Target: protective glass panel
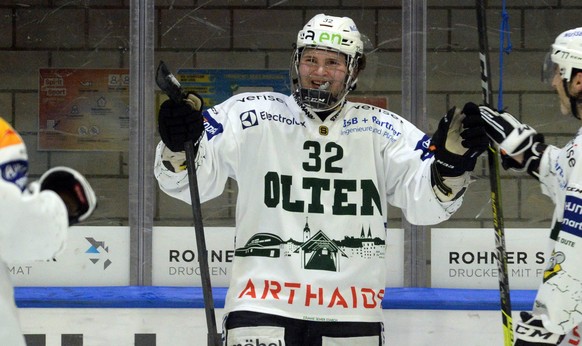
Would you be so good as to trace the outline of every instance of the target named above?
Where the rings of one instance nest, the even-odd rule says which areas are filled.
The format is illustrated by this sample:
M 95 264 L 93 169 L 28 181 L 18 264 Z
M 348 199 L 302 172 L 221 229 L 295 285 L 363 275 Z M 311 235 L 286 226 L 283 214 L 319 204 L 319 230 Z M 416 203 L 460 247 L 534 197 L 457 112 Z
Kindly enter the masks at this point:
M 3 81 L 0 86 L 0 116 L 9 123 L 20 133 L 28 152 L 29 182 L 36 181 L 51 168 L 64 166 L 77 171 L 92 186 L 98 205 L 91 215 L 84 213 L 89 209 L 82 207 L 76 212 L 78 194 L 83 185 L 75 186 L 68 171 L 51 175 L 42 188 L 65 193 L 60 196 L 67 205 L 69 217 L 75 215 L 82 221 L 63 233 L 67 243 L 64 250 L 55 255 L 56 261 L 23 263 L 9 261 L 10 273 L 15 286 L 62 286 L 129 285 L 129 274 L 128 171 L 130 115 L 129 110 L 129 8 L 118 1 L 4 1 L 0 9 L 0 73 Z M 8 230 L 15 238 L 19 233 L 23 237 L 13 242 L 6 240 L 14 251 L 24 254 L 26 249 L 53 230 L 63 217 L 56 214 L 50 219 L 42 218 L 47 211 L 59 208 L 48 202 L 31 202 L 38 197 L 32 197 L 29 207 L 15 207 L 15 211 L 3 210 L 8 215 L 20 217 L 22 228 Z M 56 237 L 48 240 L 36 251 L 39 258 L 55 252 L 54 244 Z
M 239 7 L 218 6 L 213 2 L 194 8 L 160 6 L 157 12 L 156 63 L 163 60 L 185 89 L 199 94 L 208 108 L 243 93 L 250 100 L 263 91 L 274 91 L 289 95 L 297 75 L 298 66 L 293 59 L 294 47 L 298 42 L 303 49 L 306 39 L 298 40 L 298 33 L 311 18 L 320 13 L 351 18 L 361 34 L 361 44 L 366 59 L 354 65 L 352 56 L 333 59 L 333 63 L 342 63 L 341 73 L 345 75 L 345 88 L 356 88 L 346 95 L 349 101 L 365 103 L 370 110 L 369 122 L 381 108 L 398 113 L 401 108 L 401 9 L 367 4 L 353 8 L 338 8 L 322 9 L 306 3 L 298 10 L 295 3 L 280 3 L 266 11 L 257 11 L 249 4 Z M 190 278 L 186 275 L 178 275 L 179 270 L 185 272 L 197 267 L 195 258 L 185 259 L 195 248 L 182 243 L 180 249 L 168 245 L 160 252 L 154 249 L 153 284 L 163 285 L 164 281 L 188 285 Z M 158 238 L 171 232 L 166 227 L 179 227 L 190 239 L 194 237 L 193 211 L 190 205 L 159 190 L 156 211 L 154 236 L 154 248 Z M 205 228 L 229 227 L 231 233 L 236 221 L 236 207 L 239 184 L 252 184 L 247 181 L 238 181 L 229 176 L 220 195 L 202 203 L 202 220 Z M 228 271 L 227 278 L 218 273 L 216 280 L 220 285 L 228 284 L 231 256 L 227 261 L 218 259 L 222 250 L 234 251 L 234 240 L 232 236 L 215 239 L 218 233 L 206 232 L 210 251 L 216 251 L 215 269 Z M 279 155 L 278 160 L 288 160 L 276 143 L 264 143 L 262 147 L 240 147 L 241 151 L 255 151 L 260 153 L 257 158 L 258 162 L 236 162 L 236 166 L 258 166 L 270 155 Z M 328 96 L 320 96 L 329 90 L 317 87 L 301 93 L 302 97 L 314 99 L 311 104 L 323 109 L 329 108 Z M 257 170 L 258 179 L 253 179 L 256 193 L 251 199 L 261 201 L 271 197 L 265 195 L 264 167 Z M 293 119 L 284 119 L 281 114 L 256 113 L 259 122 L 277 121 L 284 126 L 296 126 Z M 399 208 L 388 208 L 389 227 L 399 229 L 402 223 Z M 312 84 L 318 86 L 336 77 L 323 76 Z M 356 85 L 348 75 L 361 68 Z M 156 88 L 157 102 L 161 104 L 167 97 Z M 346 39 L 340 52 L 350 52 L 351 45 Z M 281 208 L 287 195 L 280 197 L 277 208 Z M 222 126 L 241 127 L 240 121 Z M 317 74 L 329 73 L 330 68 L 326 67 L 324 72 L 319 68 Z M 307 194 L 303 197 L 306 208 L 310 198 Z M 156 268 L 156 256 L 164 262 Z M 328 47 L 336 48 L 335 43 L 323 42 Z M 359 238 L 361 229 L 357 228 L 353 235 Z M 396 282 L 402 283 L 402 273 L 398 274 Z M 220 175 L 243 174 L 223 171 Z M 321 65 L 331 63 L 323 60 L 316 62 Z M 297 233 L 302 238 L 303 224 Z M 305 139 L 301 138 L 296 145 L 301 146 Z M 322 43 L 314 43 L 306 46 L 315 47 Z M 173 249 L 174 258 L 166 253 Z M 293 189 L 302 182 L 293 182 Z M 187 192 L 182 192 L 184 198 L 188 199 Z M 158 234 L 157 227 L 165 227 Z M 272 18 L 284 18 L 284 20 L 269 20 Z M 343 119 L 342 126 L 348 127 Z M 337 85 L 342 88 L 341 80 Z

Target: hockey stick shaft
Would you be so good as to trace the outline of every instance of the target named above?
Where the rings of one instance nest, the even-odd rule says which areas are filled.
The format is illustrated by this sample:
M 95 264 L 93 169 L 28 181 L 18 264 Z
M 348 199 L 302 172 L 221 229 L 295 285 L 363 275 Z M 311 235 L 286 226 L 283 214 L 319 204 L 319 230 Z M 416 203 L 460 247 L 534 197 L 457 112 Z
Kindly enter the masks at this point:
M 495 242 L 499 275 L 499 287 L 504 339 L 504 346 L 513 346 L 513 332 L 510 297 L 508 273 L 503 216 L 500 191 L 500 181 L 499 158 L 498 152 L 494 144 L 490 143 L 488 150 L 488 163 L 490 178 L 491 201 L 493 218 L 493 222 L 495 233 Z M 489 47 L 488 45 L 485 0 L 476 0 L 478 33 L 479 37 L 479 50 L 483 103 L 489 107 L 492 103 L 492 91 L 490 75 Z
M 185 143 L 185 148 L 187 159 L 188 175 L 195 232 L 197 245 L 198 259 L 200 267 L 200 271 L 206 317 L 208 333 L 208 346 L 216 346 L 220 345 L 220 336 L 217 331 L 217 327 L 215 317 L 214 305 L 208 260 L 208 251 L 207 251 L 202 219 L 201 208 L 197 177 L 195 168 L 195 149 L 193 141 L 189 141 Z
M 195 153 L 195 147 L 193 141 L 189 140 L 185 144 L 186 159 L 188 170 L 188 176 L 192 210 L 200 271 L 208 333 L 207 338 L 208 346 L 216 346 L 220 345 L 221 337 L 217 331 L 212 290 L 205 237 L 202 219 L 200 199 L 196 172 Z M 161 61 L 156 72 L 156 82 L 160 89 L 170 97 L 175 103 L 182 103 L 187 94 L 181 87 L 180 84 L 171 73 L 163 61 Z

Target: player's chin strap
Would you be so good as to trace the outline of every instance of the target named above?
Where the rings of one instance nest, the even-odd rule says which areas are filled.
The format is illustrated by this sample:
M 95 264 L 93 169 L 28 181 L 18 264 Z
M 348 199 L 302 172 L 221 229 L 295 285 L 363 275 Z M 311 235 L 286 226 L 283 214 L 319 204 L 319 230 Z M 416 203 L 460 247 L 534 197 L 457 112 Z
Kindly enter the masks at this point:
M 571 108 L 572 114 L 576 119 L 582 120 L 578 111 L 578 105 L 580 102 L 577 98 L 570 94 L 570 93 L 568 89 L 568 83 L 566 79 L 562 79 L 564 89 L 566 94 L 570 101 Z
M 298 91 L 293 93 L 294 99 L 301 109 L 309 118 L 313 119 L 317 116 L 324 121 L 327 117 L 336 115 L 343 107 L 346 101 L 345 99 L 340 102 L 334 107 L 327 111 L 322 111 L 316 112 L 316 110 L 306 104 L 302 101 Z M 325 112 L 322 119 L 322 115 L 319 114 Z

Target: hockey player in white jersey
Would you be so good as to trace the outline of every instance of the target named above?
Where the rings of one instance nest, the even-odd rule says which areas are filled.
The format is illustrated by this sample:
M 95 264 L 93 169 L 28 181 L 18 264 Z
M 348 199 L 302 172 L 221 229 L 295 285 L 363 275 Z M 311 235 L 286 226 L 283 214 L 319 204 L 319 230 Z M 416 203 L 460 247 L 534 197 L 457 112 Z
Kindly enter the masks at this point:
M 562 345 L 577 345 L 581 342 L 577 326 L 582 322 L 582 129 L 579 129 L 575 137 L 562 148 L 545 144 L 543 135 L 539 134 L 530 126 L 521 123 L 511 115 L 505 112 L 501 113 L 481 105 L 481 114 L 487 125 L 487 133 L 501 148 L 503 168 L 526 171 L 540 182 L 542 193 L 550 197 L 555 205 L 550 238 L 552 252 L 536 297 L 532 313 L 521 312 L 521 321 L 515 322 L 515 346 Z M 582 114 L 582 27 L 562 32 L 555 40 L 544 64 L 546 78 L 557 92 L 561 110 L 564 115 L 572 115 L 579 121 Z
M 39 260 L 51 260 L 65 248 L 66 233 L 69 226 L 85 219 L 93 212 L 96 204 L 95 194 L 86 179 L 76 171 L 67 167 L 55 167 L 44 173 L 38 181 L 27 184 L 28 159 L 25 145 L 18 133 L 2 118 L 0 118 L 0 259 L 0 345 L 25 346 L 25 341 L 21 331 L 17 310 L 14 300 L 13 290 L 7 264 L 16 264 Z
M 162 140 L 156 150 L 155 175 L 163 192 L 191 203 L 185 162 L 184 143 L 189 140 L 197 142 L 196 170 L 202 202 L 221 195 L 228 177 L 238 182 L 235 247 L 231 280 L 225 306 L 224 338 L 227 345 L 255 344 L 270 345 L 384 345 L 382 307 L 387 271 L 385 265 L 387 205 L 398 207 L 412 224 L 427 225 L 447 220 L 460 206 L 478 156 L 486 149 L 488 141 L 476 104 L 467 105 L 464 110 L 454 108 L 444 117 L 432 139 L 398 114 L 370 105 L 346 101 L 346 95 L 356 87 L 358 76 L 365 66 L 364 48 L 360 33 L 352 19 L 321 14 L 311 19 L 298 34 L 291 65 L 292 96 L 268 91 L 238 94 L 218 105 L 204 110 L 200 97 L 192 93 L 181 103 L 165 100 L 159 111 L 159 129 Z

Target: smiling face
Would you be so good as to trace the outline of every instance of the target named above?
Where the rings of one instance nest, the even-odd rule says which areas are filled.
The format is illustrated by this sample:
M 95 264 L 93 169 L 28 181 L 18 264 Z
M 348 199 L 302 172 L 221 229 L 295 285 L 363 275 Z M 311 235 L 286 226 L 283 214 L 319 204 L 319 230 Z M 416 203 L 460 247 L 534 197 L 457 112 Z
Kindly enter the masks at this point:
M 301 88 L 322 90 L 330 92 L 335 98 L 342 93 L 346 87 L 345 83 L 348 69 L 345 55 L 338 52 L 327 50 L 306 48 L 302 53 L 299 60 L 299 71 Z
M 300 105 L 312 111 L 319 112 L 333 111 L 342 105 L 347 94 L 356 87 L 358 74 L 365 66 L 364 44 L 362 37 L 353 20 L 347 17 L 338 17 L 321 14 L 317 14 L 298 32 L 296 44 L 291 60 L 290 77 L 293 93 Z

